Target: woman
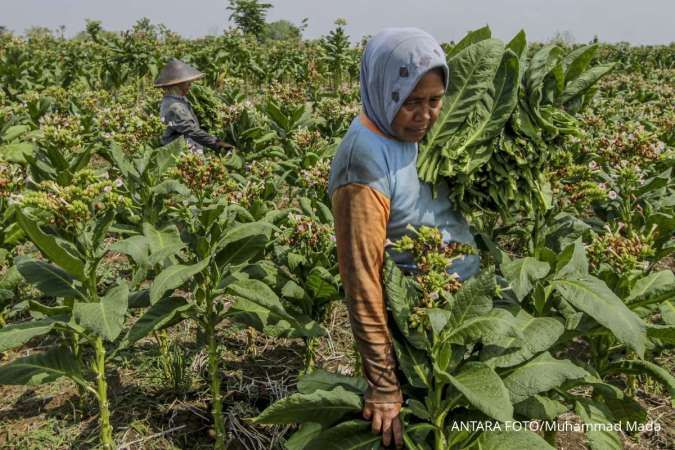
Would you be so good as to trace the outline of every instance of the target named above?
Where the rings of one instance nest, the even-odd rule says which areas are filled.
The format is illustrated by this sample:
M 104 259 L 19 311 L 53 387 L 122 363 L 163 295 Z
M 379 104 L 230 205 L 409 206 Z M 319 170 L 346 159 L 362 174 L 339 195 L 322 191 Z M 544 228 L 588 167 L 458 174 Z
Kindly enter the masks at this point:
M 155 86 L 164 88 L 164 95 L 160 109 L 160 116 L 162 121 L 167 127 L 161 139 L 161 144 L 166 145 L 180 136 L 184 136 L 189 148 L 196 153 L 203 154 L 203 147 L 207 147 L 217 151 L 230 149 L 232 146 L 209 134 L 201 128 L 195 113 L 186 97 L 191 87 L 192 82 L 204 76 L 201 72 L 177 59 L 171 59 L 162 70 L 155 81 Z
M 387 323 L 387 316 L 381 275 L 384 260 L 385 242 L 397 240 L 408 232 L 407 224 L 434 226 L 440 228 L 445 242 L 456 241 L 475 245 L 466 220 L 449 204 L 447 184 L 442 183 L 437 186 L 437 196 L 433 197 L 431 186 L 418 180 L 416 164 L 418 144 L 438 118 L 449 75 L 444 53 L 436 41 L 424 31 L 412 28 L 385 29 L 369 41 L 362 58 L 360 81 L 363 112 L 352 123 L 333 160 L 328 188 L 335 220 L 339 267 L 346 294 L 352 330 L 363 361 L 364 373 L 369 383 L 363 414 L 367 420 L 372 420 L 373 433 L 382 433 L 382 444 L 402 446 L 402 430 L 398 416 L 403 399 L 396 373 L 396 362 Z M 478 256 L 466 256 L 448 268 L 464 280 L 479 271 Z M 393 253 L 391 257 L 404 270 L 415 269 L 410 255 Z

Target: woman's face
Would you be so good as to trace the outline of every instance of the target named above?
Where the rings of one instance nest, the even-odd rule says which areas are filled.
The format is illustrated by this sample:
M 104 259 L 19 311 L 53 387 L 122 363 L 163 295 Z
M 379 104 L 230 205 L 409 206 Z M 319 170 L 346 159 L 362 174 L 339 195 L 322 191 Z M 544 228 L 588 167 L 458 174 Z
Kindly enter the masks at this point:
M 192 82 L 190 81 L 179 84 L 183 96 L 186 96 L 190 90 L 191 88 Z
M 395 133 L 397 138 L 406 142 L 416 143 L 421 141 L 434 124 L 437 119 L 441 109 L 444 92 L 443 76 L 440 70 L 431 70 L 422 77 L 414 89 L 403 104 L 392 122 L 392 128 Z

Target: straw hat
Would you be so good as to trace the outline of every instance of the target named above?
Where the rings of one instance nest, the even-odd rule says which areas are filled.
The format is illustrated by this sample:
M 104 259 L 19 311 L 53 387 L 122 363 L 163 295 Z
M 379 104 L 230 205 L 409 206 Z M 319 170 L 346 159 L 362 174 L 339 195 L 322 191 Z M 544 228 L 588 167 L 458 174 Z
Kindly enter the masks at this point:
M 177 59 L 173 58 L 163 67 L 154 83 L 154 87 L 167 87 L 185 82 L 192 81 L 202 78 L 205 75 L 191 66 Z

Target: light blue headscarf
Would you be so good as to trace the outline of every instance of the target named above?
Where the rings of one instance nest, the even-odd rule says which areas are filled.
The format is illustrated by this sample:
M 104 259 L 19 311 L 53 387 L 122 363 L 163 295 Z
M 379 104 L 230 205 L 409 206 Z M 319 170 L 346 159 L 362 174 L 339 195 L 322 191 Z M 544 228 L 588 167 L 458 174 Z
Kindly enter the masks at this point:
M 391 136 L 395 136 L 391 124 L 403 103 L 427 71 L 436 68 L 443 68 L 446 90 L 448 82 L 448 68 L 443 50 L 434 38 L 424 31 L 416 28 L 387 28 L 369 40 L 363 55 L 361 63 L 360 84 L 361 98 L 365 113 L 378 127 L 382 131 Z

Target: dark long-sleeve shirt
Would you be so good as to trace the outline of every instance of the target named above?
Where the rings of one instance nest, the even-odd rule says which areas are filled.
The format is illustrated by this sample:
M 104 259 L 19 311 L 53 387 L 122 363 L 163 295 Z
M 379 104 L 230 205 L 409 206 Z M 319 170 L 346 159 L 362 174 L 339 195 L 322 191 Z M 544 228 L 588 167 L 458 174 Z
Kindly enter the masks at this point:
M 190 104 L 185 97 L 166 94 L 163 98 L 160 109 L 160 117 L 162 121 L 167 127 L 161 138 L 162 145 L 166 145 L 180 136 L 184 136 L 189 146 L 195 150 L 201 150 L 206 147 L 216 150 L 218 149 L 217 145 L 218 139 L 200 128 L 199 122 Z

